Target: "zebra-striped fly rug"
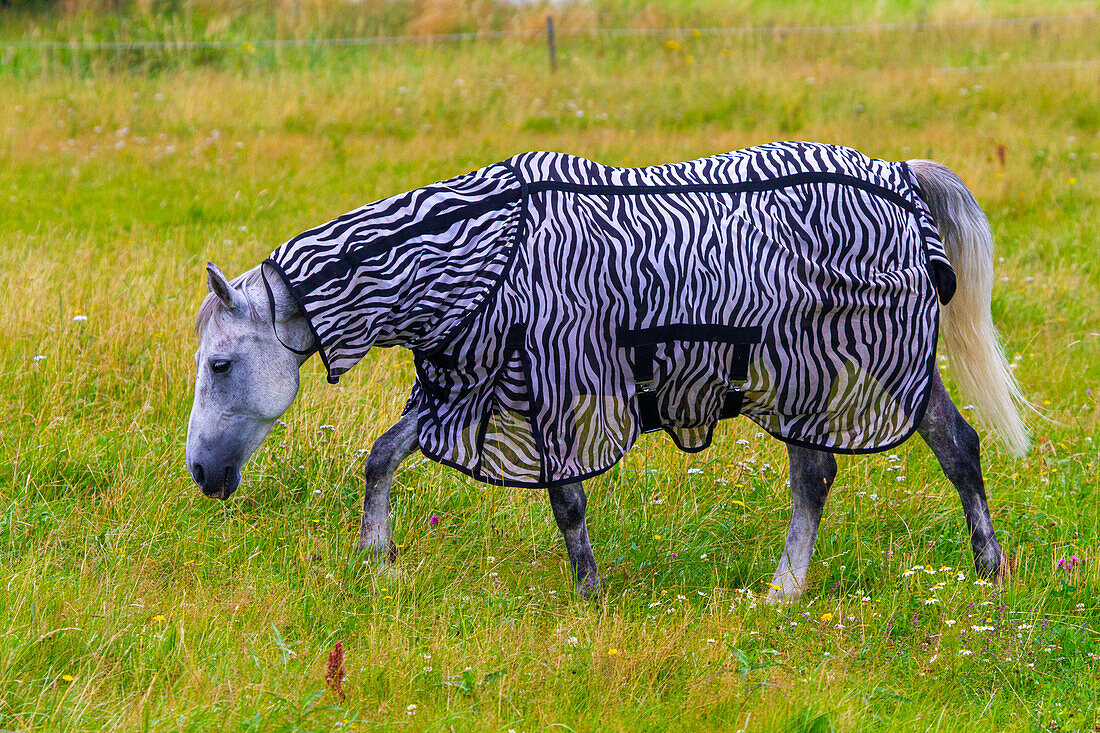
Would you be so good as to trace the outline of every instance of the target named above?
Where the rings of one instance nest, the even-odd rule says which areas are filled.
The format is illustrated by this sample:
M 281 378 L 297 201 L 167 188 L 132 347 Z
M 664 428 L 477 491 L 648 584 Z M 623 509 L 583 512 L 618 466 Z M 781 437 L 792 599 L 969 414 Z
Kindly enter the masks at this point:
M 593 476 L 615 465 L 642 432 L 663 428 L 685 452 L 706 448 L 718 419 L 744 414 L 782 440 L 841 453 L 887 450 L 910 436 L 922 418 L 935 365 L 939 297 L 945 304 L 954 291 L 954 275 L 915 178 L 906 164 L 874 160 L 848 148 L 787 141 L 682 163 L 643 168 L 613 168 L 561 153 L 531 152 L 443 182 L 368 204 L 286 242 L 264 264 L 281 274 L 305 312 L 332 383 L 375 346 L 408 346 L 414 353 L 418 381 L 408 408 L 418 412 L 420 447 L 430 457 L 485 482 L 530 487 L 561 485 Z

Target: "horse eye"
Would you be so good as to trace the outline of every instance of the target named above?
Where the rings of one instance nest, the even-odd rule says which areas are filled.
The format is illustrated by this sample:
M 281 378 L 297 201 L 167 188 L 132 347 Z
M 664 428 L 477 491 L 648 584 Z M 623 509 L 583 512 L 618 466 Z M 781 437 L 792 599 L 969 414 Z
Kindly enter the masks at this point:
M 231 366 L 231 361 L 227 360 L 217 359 L 211 361 L 210 364 L 211 371 L 215 373 L 224 373 L 228 372 Z

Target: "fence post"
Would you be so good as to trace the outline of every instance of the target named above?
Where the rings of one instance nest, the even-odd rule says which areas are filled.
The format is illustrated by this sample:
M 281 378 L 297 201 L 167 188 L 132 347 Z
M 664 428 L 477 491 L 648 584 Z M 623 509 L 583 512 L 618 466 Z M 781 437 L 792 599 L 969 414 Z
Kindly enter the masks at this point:
M 553 16 L 547 16 L 546 22 L 547 24 L 547 37 L 550 69 L 551 73 L 556 72 L 556 53 L 555 34 Z

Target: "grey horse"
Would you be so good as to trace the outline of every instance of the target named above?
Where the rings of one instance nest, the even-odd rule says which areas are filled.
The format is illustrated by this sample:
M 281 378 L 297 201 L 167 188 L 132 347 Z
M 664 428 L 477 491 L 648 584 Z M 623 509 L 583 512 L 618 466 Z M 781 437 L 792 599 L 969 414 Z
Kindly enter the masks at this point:
M 289 289 L 279 278 L 265 279 L 259 265 L 230 282 L 213 263 L 206 265 L 209 294 L 200 307 L 197 323 L 200 342 L 196 356 L 197 376 L 187 439 L 187 465 L 193 478 L 207 496 L 228 499 L 241 482 L 241 470 L 297 395 L 300 367 L 310 356 L 313 337 L 308 321 Z M 1027 451 L 1028 439 L 1018 408 L 1027 404 L 1006 363 L 989 311 L 993 281 L 992 238 L 984 214 L 962 181 L 944 167 L 927 161 L 910 161 L 959 281 L 952 303 L 941 308 L 941 333 L 951 359 L 952 374 L 979 408 L 982 420 L 1016 456 Z M 935 373 L 929 401 L 918 431 L 959 493 L 968 528 L 977 572 L 986 578 L 1004 575 L 1007 564 L 994 533 L 982 477 L 978 434 L 955 406 Z M 770 585 L 769 602 L 791 601 L 803 593 L 822 512 L 838 468 L 833 453 L 788 445 L 793 511 L 785 545 Z M 389 508 L 393 475 L 403 460 L 419 449 L 417 416 L 409 411 L 374 442 L 365 466 L 365 496 L 358 545 L 383 566 L 397 557 Z M 581 482 L 548 489 L 551 508 L 566 545 L 573 573 L 581 593 L 595 595 L 602 585 L 585 523 L 586 496 Z

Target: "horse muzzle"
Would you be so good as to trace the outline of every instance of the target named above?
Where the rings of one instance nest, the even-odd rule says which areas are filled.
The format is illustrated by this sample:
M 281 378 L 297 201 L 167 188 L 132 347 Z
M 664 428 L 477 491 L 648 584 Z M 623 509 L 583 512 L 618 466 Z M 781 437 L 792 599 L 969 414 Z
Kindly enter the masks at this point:
M 189 463 L 189 469 L 193 479 L 200 487 L 205 496 L 225 500 L 229 498 L 240 485 L 241 477 L 240 468 L 234 465 L 213 466 L 196 461 Z

